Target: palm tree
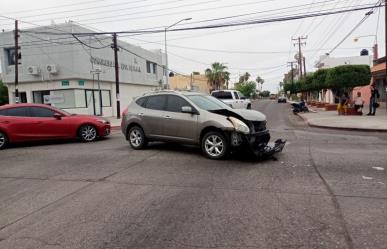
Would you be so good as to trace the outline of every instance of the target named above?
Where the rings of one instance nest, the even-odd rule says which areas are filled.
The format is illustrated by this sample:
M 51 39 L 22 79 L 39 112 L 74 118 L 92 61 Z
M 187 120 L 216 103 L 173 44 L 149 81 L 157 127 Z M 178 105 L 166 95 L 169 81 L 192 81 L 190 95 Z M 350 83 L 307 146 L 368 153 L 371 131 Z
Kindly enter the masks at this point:
M 207 78 L 208 83 L 210 86 L 212 90 L 217 90 L 221 89 L 226 82 L 228 87 L 229 76 L 229 72 L 226 71 L 227 67 L 222 63 L 216 62 L 211 65 L 211 68 L 207 68 L 205 71 L 205 74 Z
M 257 76 L 256 81 L 258 84 L 261 84 L 261 90 L 262 92 L 262 88 L 264 81 L 260 76 Z
M 246 72 L 241 76 L 240 75 L 239 82 L 240 83 L 247 82 L 249 79 L 251 75 L 250 73 Z

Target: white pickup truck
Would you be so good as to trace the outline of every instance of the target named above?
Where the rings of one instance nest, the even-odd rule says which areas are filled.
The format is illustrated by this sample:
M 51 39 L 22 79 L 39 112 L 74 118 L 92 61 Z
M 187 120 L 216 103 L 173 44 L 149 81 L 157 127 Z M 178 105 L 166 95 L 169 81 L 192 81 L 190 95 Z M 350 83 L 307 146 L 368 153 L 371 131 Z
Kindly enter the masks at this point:
M 251 101 L 244 96 L 241 92 L 234 90 L 216 90 L 211 93 L 213 97 L 217 98 L 225 103 L 231 107 L 235 109 L 251 109 Z

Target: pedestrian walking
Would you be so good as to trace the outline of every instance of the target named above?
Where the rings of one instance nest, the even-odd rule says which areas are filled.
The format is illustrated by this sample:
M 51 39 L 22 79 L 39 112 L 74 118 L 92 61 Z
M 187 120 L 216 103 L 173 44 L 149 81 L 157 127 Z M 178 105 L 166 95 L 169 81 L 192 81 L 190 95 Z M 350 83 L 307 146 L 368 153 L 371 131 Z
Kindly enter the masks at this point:
M 369 113 L 367 114 L 368 116 L 375 115 L 376 109 L 378 106 L 379 108 L 379 102 L 378 104 L 377 100 L 380 96 L 380 95 L 376 87 L 376 85 L 374 81 L 370 86 L 371 93 L 369 107 Z

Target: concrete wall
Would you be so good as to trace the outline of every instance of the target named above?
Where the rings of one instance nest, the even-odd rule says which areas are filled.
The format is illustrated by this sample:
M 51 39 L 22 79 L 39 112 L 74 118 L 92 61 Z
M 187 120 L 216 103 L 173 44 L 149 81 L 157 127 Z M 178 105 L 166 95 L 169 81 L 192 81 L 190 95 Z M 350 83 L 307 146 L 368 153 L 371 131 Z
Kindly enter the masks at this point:
M 175 75 L 174 77 L 170 77 L 169 80 L 170 85 L 170 89 L 181 90 L 194 90 L 205 93 L 209 93 L 210 89 L 209 88 L 208 81 L 205 75 L 192 75 L 192 78 L 191 75 Z

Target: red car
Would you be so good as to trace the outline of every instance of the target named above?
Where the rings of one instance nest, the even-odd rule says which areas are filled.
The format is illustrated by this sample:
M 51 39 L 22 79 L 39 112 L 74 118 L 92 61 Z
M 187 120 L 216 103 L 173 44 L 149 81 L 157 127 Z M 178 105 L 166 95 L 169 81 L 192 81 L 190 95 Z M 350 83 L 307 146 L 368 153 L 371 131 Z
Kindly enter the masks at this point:
M 14 143 L 28 141 L 60 139 L 80 138 L 82 141 L 89 142 L 93 141 L 99 137 L 109 136 L 111 127 L 110 122 L 100 117 L 87 115 L 79 115 L 71 114 L 51 106 L 39 104 L 13 104 L 9 105 L 0 106 L 0 149 L 4 148 L 9 143 Z

